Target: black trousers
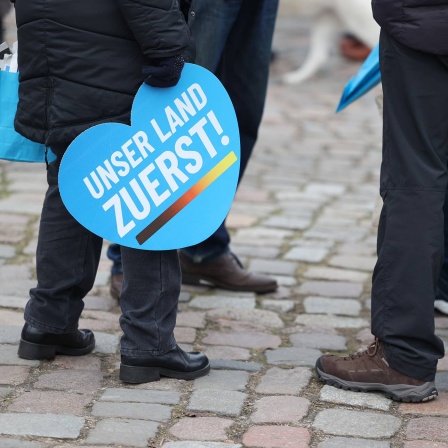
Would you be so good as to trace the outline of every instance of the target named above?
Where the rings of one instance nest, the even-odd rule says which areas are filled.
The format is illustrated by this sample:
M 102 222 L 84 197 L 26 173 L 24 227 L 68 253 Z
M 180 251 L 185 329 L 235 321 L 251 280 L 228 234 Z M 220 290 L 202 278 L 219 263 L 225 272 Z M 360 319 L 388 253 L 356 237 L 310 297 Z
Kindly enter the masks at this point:
M 58 182 L 59 165 L 67 146 L 62 145 L 51 148 L 59 158 L 49 165 L 47 173 L 48 187 L 43 206 L 40 223 L 36 260 L 38 285 L 30 290 L 30 297 L 25 310 L 25 321 L 42 330 L 58 334 L 70 332 L 78 328 L 78 321 L 84 306 L 83 299 L 93 286 L 100 258 L 103 240 L 85 228 L 74 219 L 67 210 L 61 199 Z M 173 332 L 176 322 L 178 299 L 180 291 L 181 277 L 179 262 L 176 250 L 162 251 L 149 251 L 122 247 L 122 259 L 125 276 L 120 303 L 122 312 L 120 323 L 123 333 L 121 340 L 121 353 L 130 356 L 155 356 L 166 353 L 174 347 L 176 343 Z
M 382 32 L 380 39 L 380 60 L 384 98 L 383 154 L 380 183 L 380 192 L 384 202 L 378 230 L 378 259 L 373 275 L 372 300 L 372 333 L 385 343 L 386 355 L 391 367 L 414 378 L 430 382 L 434 379 L 438 360 L 444 356 L 443 342 L 435 335 L 434 316 L 434 300 L 437 291 L 444 250 L 444 206 L 448 180 L 447 162 L 448 150 L 448 69 L 442 58 L 405 47 Z

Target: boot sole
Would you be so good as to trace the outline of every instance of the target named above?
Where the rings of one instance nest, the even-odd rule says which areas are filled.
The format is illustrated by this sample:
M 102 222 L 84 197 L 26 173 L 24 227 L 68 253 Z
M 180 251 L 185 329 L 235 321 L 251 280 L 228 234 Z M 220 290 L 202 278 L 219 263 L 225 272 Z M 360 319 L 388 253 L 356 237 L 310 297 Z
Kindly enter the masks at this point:
M 177 379 L 186 380 L 193 380 L 206 375 L 210 370 L 210 364 L 199 370 L 192 372 L 180 372 L 158 367 L 149 367 L 131 366 L 120 364 L 120 373 L 119 377 L 122 382 L 135 384 L 159 381 L 161 376 Z
M 422 402 L 429 401 L 437 397 L 438 393 L 434 382 L 427 382 L 420 386 L 416 386 L 403 384 L 391 385 L 387 385 L 379 383 L 368 383 L 347 381 L 325 373 L 322 368 L 318 359 L 318 361 L 315 368 L 318 376 L 321 381 L 329 385 L 346 390 L 358 392 L 380 391 L 384 392 L 387 397 L 395 401 L 404 402 Z
M 31 343 L 21 339 L 19 344 L 18 355 L 21 358 L 31 360 L 41 360 L 45 359 L 49 360 L 54 359 L 57 354 L 72 356 L 81 356 L 90 353 L 95 347 L 95 340 L 93 340 L 91 344 L 85 347 L 80 349 L 55 345 L 48 345 Z
M 219 281 L 210 277 L 191 274 L 186 274 L 182 273 L 182 283 L 187 284 L 194 285 L 211 286 L 234 291 L 249 292 L 253 292 L 261 294 L 265 293 L 274 292 L 277 288 L 277 284 L 271 285 L 267 285 L 263 287 L 237 286 Z

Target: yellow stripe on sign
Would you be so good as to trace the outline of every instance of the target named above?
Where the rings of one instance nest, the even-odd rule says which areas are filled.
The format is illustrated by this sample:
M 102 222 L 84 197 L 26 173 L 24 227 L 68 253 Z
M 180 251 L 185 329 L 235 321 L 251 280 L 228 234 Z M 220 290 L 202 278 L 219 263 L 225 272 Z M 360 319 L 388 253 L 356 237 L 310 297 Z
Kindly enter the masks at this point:
M 143 230 L 135 237 L 140 245 L 143 244 L 184 208 L 195 198 L 226 171 L 237 161 L 237 155 L 232 151 L 225 157 L 206 174 L 193 186 Z

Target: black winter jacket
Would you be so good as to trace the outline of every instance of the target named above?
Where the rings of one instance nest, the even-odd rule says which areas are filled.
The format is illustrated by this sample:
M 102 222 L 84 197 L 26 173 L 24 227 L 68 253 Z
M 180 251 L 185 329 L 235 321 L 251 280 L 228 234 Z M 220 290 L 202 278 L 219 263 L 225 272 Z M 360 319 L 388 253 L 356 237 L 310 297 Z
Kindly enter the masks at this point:
M 148 65 L 149 59 L 180 55 L 189 43 L 189 32 L 177 0 L 15 0 L 19 50 L 19 102 L 14 126 L 18 132 L 30 139 L 48 145 L 69 143 L 81 132 L 94 125 L 105 122 L 115 122 L 129 124 L 132 101 L 143 80 L 142 65 Z
M 373 14 L 375 19 L 384 31 L 388 33 L 392 38 L 409 47 L 418 50 L 439 55 L 448 55 L 448 0 L 372 0 L 372 4 Z

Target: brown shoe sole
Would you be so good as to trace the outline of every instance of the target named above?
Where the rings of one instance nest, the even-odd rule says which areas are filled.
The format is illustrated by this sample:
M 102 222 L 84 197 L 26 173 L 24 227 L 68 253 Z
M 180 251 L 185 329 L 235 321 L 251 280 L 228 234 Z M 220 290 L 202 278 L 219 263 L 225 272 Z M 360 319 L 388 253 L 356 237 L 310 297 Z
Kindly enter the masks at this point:
M 344 380 L 334 376 L 324 373 L 320 360 L 318 360 L 315 367 L 317 375 L 321 381 L 329 385 L 346 390 L 358 392 L 380 391 L 385 393 L 386 397 L 398 402 L 422 402 L 429 401 L 437 397 L 438 393 L 434 382 L 427 382 L 420 386 L 403 384 L 389 385 L 378 383 L 373 383 L 355 382 Z
M 228 283 L 222 282 L 213 278 L 205 276 L 200 276 L 192 274 L 182 273 L 182 283 L 191 285 L 195 285 L 210 286 L 234 291 L 247 292 L 254 292 L 260 294 L 262 294 L 276 291 L 277 287 L 277 283 L 259 286 L 255 287 L 250 285 L 236 285 Z

